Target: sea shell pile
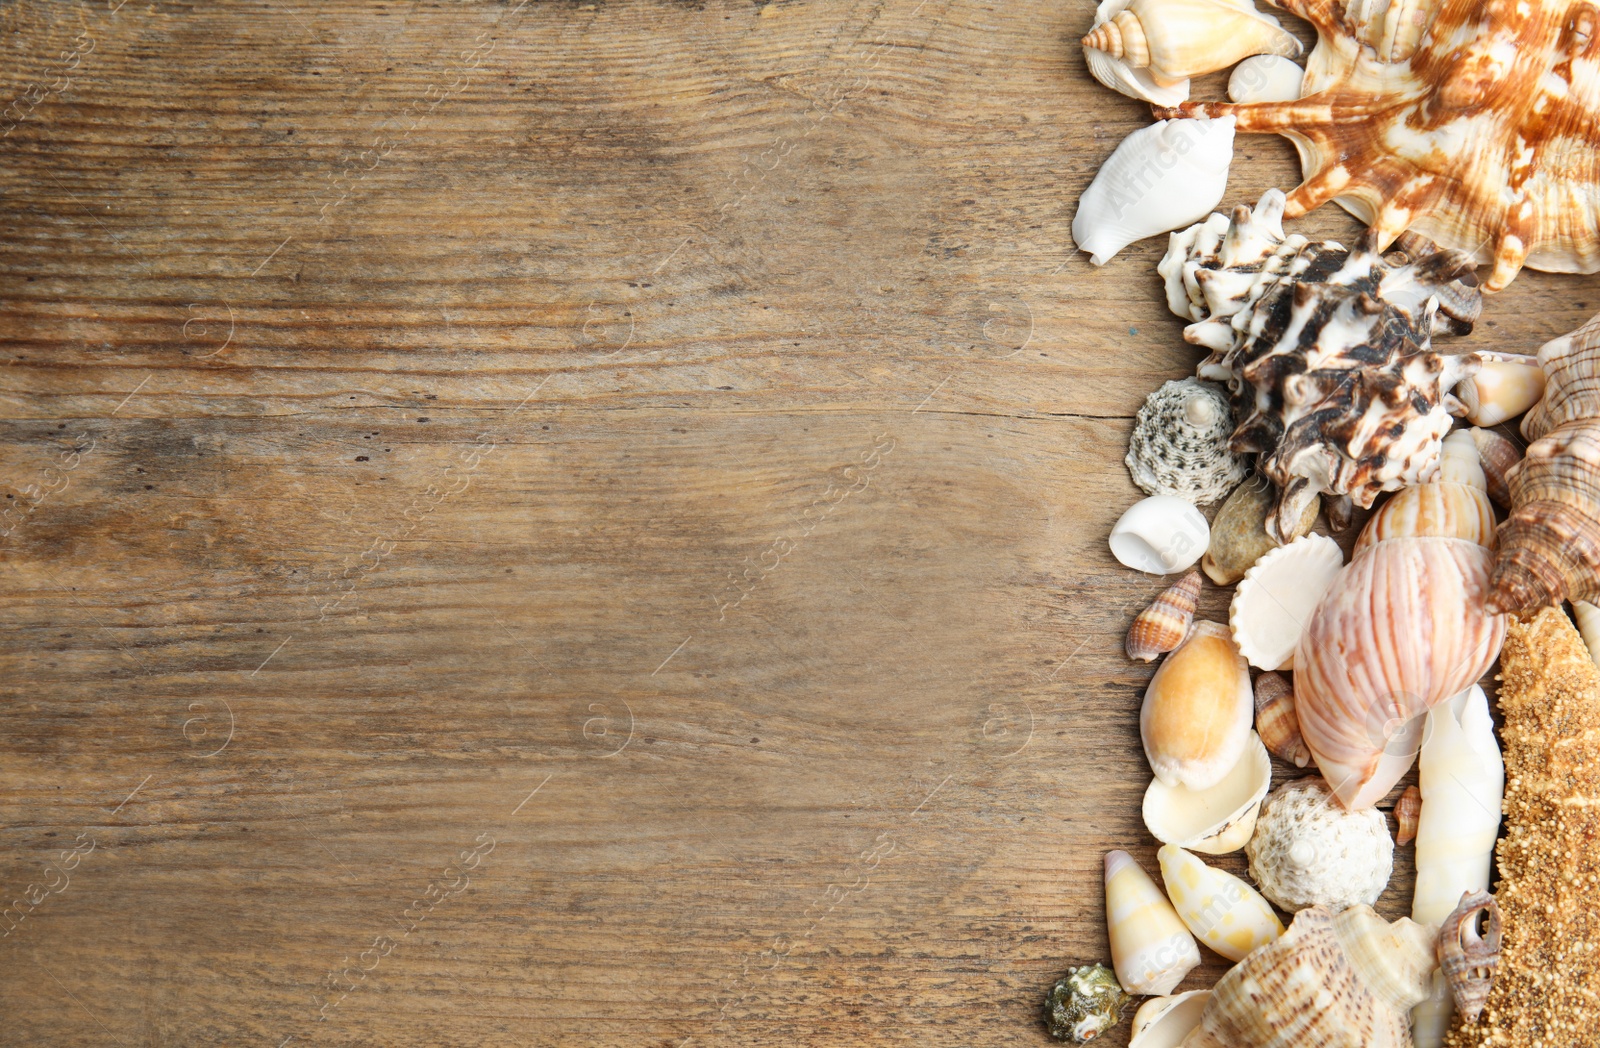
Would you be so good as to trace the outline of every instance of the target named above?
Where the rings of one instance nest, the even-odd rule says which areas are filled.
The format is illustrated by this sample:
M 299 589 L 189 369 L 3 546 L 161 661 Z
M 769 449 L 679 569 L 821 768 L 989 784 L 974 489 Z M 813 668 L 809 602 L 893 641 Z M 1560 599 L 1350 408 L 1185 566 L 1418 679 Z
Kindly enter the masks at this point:
M 1504 350 L 1441 351 L 1435 337 L 1470 335 L 1490 293 L 1503 289 L 1522 267 L 1600 273 L 1600 8 L 1570 2 L 1285 0 L 1281 7 L 1313 23 L 1319 40 L 1302 71 L 1282 25 L 1244 0 L 1105 0 L 1082 46 L 1096 80 L 1154 104 L 1159 122 L 1129 136 L 1080 201 L 1073 237 L 1101 263 L 1137 238 L 1171 232 L 1156 274 L 1187 342 L 1207 352 L 1192 378 L 1163 385 L 1140 412 L 1125 461 L 1144 498 L 1116 521 L 1110 547 L 1124 565 L 1166 578 L 1130 619 L 1128 657 L 1153 664 L 1137 721 L 1151 776 L 1141 808 L 1163 884 L 1128 850 L 1106 855 L 1107 938 L 1123 989 L 1154 996 L 1135 1015 L 1135 1048 L 1573 1045 L 1593 1042 L 1600 995 L 1600 786 L 1600 316 L 1528 357 Z M 1220 213 L 1234 133 L 1282 132 L 1299 148 L 1306 182 Z M 1285 230 L 1283 223 L 1332 198 L 1369 225 L 1348 247 Z M 1388 921 L 1374 910 L 1391 884 L 1396 846 L 1415 850 L 1411 916 Z M 1229 103 L 1187 102 L 1191 77 L 1230 68 Z M 1214 986 L 1178 992 L 1205 950 L 1234 963 Z M 1129 172 L 1153 166 L 1170 174 L 1126 200 Z M 1500 664 L 1500 731 L 1483 681 Z M 1224 624 L 1205 582 L 1233 588 Z M 1331 537 L 1349 526 L 1358 508 L 1370 511 L 1360 532 Z M 1519 420 L 1526 453 L 1507 435 Z M 1188 166 L 1166 162 L 1182 143 Z

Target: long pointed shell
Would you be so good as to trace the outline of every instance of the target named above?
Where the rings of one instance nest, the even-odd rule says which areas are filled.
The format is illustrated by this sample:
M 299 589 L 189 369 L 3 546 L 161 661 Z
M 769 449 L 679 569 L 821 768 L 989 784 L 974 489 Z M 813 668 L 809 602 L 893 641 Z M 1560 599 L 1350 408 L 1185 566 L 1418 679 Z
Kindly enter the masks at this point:
M 1223 0 L 1134 0 L 1121 13 L 1094 28 L 1082 41 L 1084 48 L 1102 51 L 1134 68 L 1147 68 L 1157 84 L 1167 85 L 1226 68 L 1248 56 L 1265 53 L 1292 56 L 1302 53 L 1298 40 L 1273 19 L 1258 12 L 1247 2 Z
M 1250 664 L 1265 670 L 1293 669 L 1296 647 L 1318 603 L 1343 566 L 1343 554 L 1336 542 L 1322 535 L 1307 535 L 1264 555 L 1246 574 L 1238 585 L 1230 606 L 1229 621 L 1238 649 Z
M 1421 794 L 1417 785 L 1413 784 L 1404 791 L 1395 806 L 1395 813 L 1397 828 L 1395 840 L 1398 845 L 1406 845 L 1415 839 L 1422 806 Z
M 1502 934 L 1500 910 L 1494 897 L 1486 892 L 1464 892 L 1457 907 L 1442 921 L 1437 942 L 1437 955 L 1440 967 L 1449 985 L 1458 1011 L 1468 1023 L 1476 1022 L 1490 994 L 1495 971 L 1499 964 Z M 1487 931 L 1480 935 L 1476 927 L 1479 914 L 1487 914 Z
M 1506 475 L 1522 458 L 1522 452 L 1510 441 L 1495 431 L 1475 427 L 1469 431 L 1479 453 L 1481 465 L 1485 475 L 1486 491 L 1497 506 L 1507 507 L 1511 505 L 1510 490 Z
M 1189 632 L 1202 584 L 1199 571 L 1191 571 L 1177 583 L 1165 590 L 1134 619 L 1126 638 L 1125 647 L 1129 658 L 1147 662 L 1178 647 Z
M 1116 975 L 1125 990 L 1136 994 L 1167 995 L 1201 959 L 1194 939 L 1158 887 L 1126 851 L 1110 851 L 1105 858 L 1106 907 L 1111 951 Z
M 1251 954 L 1222 977 L 1212 992 L 1200 1024 L 1182 1043 L 1187 1048 L 1410 1048 L 1407 1010 L 1426 996 L 1434 964 L 1430 932 L 1403 917 L 1390 926 L 1368 906 L 1354 906 L 1336 915 L 1318 906 L 1299 912 L 1285 936 Z
M 1454 393 L 1467 409 L 1466 418 L 1476 426 L 1494 426 L 1524 413 L 1541 399 L 1545 386 L 1545 376 L 1540 368 L 1511 362 L 1486 361 L 1477 373 L 1464 380 Z
M 1071 227 L 1074 244 L 1090 253 L 1092 264 L 1102 265 L 1132 242 L 1192 224 L 1205 216 L 1222 200 L 1233 153 L 1232 121 L 1176 120 L 1155 123 L 1129 134 L 1105 162 L 1081 199 Z
M 1161 842 L 1212 855 L 1225 854 L 1244 847 L 1256 826 L 1257 812 L 1271 784 L 1271 761 L 1259 738 L 1252 734 L 1244 756 L 1216 785 L 1204 790 L 1194 790 L 1181 786 L 1169 786 L 1156 779 L 1152 781 L 1144 796 L 1142 812 L 1147 829 Z
M 1487 697 L 1480 686 L 1475 686 L 1428 711 L 1420 757 L 1419 793 L 1421 804 L 1414 859 L 1417 872 L 1411 917 L 1420 923 L 1437 924 L 1453 909 L 1463 892 L 1487 889 L 1492 857 L 1501 822 L 1505 773 Z
M 1139 720 L 1145 753 L 1157 778 L 1168 785 L 1203 790 L 1218 783 L 1243 755 L 1249 738 L 1253 707 L 1248 668 L 1225 627 L 1209 622 L 1196 622 L 1186 641 L 1159 666 L 1146 691 Z
M 1301 736 L 1291 683 L 1279 674 L 1271 671 L 1259 675 L 1255 680 L 1256 731 L 1271 754 L 1302 768 L 1306 767 L 1312 757 Z
M 1204 944 L 1230 960 L 1239 961 L 1255 949 L 1278 938 L 1285 931 L 1268 902 L 1246 883 L 1234 875 L 1207 865 L 1191 853 L 1167 844 L 1156 853 L 1167 893 L 1179 916 L 1194 935 Z
M 1169 997 L 1152 998 L 1144 1003 L 1135 1014 L 1129 1048 L 1179 1048 L 1184 1038 L 1199 1022 L 1210 995 L 1210 990 L 1195 990 Z
M 1485 610 L 1492 556 L 1486 548 L 1463 540 L 1440 538 L 1394 538 L 1376 544 L 1359 554 L 1341 573 L 1314 614 L 1296 656 L 1295 701 L 1303 737 L 1324 776 L 1347 808 L 1367 807 L 1383 796 L 1414 762 L 1425 710 L 1464 690 L 1493 664 L 1504 638 L 1505 618 Z

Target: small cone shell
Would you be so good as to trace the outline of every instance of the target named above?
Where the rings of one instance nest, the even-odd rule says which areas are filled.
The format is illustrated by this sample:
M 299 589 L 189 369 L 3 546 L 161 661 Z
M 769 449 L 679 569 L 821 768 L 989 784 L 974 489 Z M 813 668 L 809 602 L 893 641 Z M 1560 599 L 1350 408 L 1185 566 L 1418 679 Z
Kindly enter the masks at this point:
M 1164 895 L 1142 868 L 1124 851 L 1110 851 L 1105 858 L 1106 911 L 1113 964 L 1119 983 L 1131 994 L 1168 995 L 1201 960 L 1196 942 Z
M 1131 659 L 1149 662 L 1161 654 L 1172 651 L 1185 639 L 1191 625 L 1201 588 L 1201 574 L 1197 571 L 1191 571 L 1177 583 L 1165 590 L 1135 618 L 1126 638 L 1126 652 Z
M 1311 759 L 1310 751 L 1302 739 L 1295 707 L 1292 686 L 1281 674 L 1269 671 L 1258 675 L 1255 685 L 1256 731 L 1272 754 L 1301 768 L 1306 767 Z
M 1506 474 L 1522 459 L 1522 453 L 1515 444 L 1497 432 L 1485 429 L 1474 428 L 1469 432 L 1477 447 L 1486 480 L 1486 490 L 1495 505 L 1508 508 L 1512 503 Z
M 1416 837 L 1422 804 L 1420 788 L 1414 784 L 1404 790 L 1395 807 L 1395 814 L 1397 825 L 1396 843 L 1400 845 L 1408 844 Z
M 1265 53 L 1296 57 L 1302 48 L 1294 36 L 1241 0 L 1134 0 L 1123 12 L 1092 30 L 1082 41 L 1085 48 L 1103 51 L 1136 68 L 1147 68 L 1157 82 L 1168 84 L 1230 67 L 1245 57 Z
M 1210 622 L 1197 622 L 1186 640 L 1160 664 L 1146 691 L 1140 715 L 1141 739 L 1155 777 L 1169 786 L 1183 785 L 1200 791 L 1219 783 L 1238 762 L 1249 740 L 1253 709 L 1248 667 L 1225 626 Z
M 1545 375 L 1538 366 L 1493 360 L 1485 361 L 1477 373 L 1467 378 L 1457 387 L 1455 394 L 1467 408 L 1467 419 L 1476 426 L 1491 427 L 1525 413 L 1542 398 L 1545 387 Z
M 1167 894 L 1182 921 L 1200 941 L 1229 960 L 1240 961 L 1255 949 L 1277 939 L 1285 931 L 1270 904 L 1245 882 L 1230 873 L 1208 866 L 1193 854 L 1171 845 L 1164 845 L 1157 854 Z
M 1581 636 L 1593 659 L 1600 665 L 1600 607 L 1587 601 L 1578 600 L 1573 602 L 1573 614 Z
M 1212 991 L 1199 1026 L 1182 1042 L 1184 1048 L 1411 1048 L 1407 1011 L 1427 996 L 1434 964 L 1431 932 L 1404 917 L 1389 925 L 1369 907 L 1360 904 L 1335 915 L 1321 906 L 1300 911 L 1286 935 L 1257 950 L 1225 974 Z

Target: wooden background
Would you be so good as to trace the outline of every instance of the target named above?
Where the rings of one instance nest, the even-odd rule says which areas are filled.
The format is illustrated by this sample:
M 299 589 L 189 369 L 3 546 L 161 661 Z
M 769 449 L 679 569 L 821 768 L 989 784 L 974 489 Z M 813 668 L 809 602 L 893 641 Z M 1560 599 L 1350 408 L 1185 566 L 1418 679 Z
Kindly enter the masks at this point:
M 1069 241 L 1077 194 L 1148 109 L 1092 83 L 1077 48 L 1091 4 L 1010 0 L 499 2 L 16 0 L 0 5 L 0 214 L 3 725 L 0 736 L 0 927 L 1 1043 L 24 1045 L 979 1045 L 1046 1044 L 1039 1004 L 1065 966 L 1106 958 L 1099 864 L 1113 846 L 1155 865 L 1137 807 L 1149 774 L 1137 743 L 1136 708 L 1148 670 L 1120 653 L 1127 620 L 1163 583 L 1116 566 L 1104 538 L 1135 494 L 1121 462 L 1131 417 L 1146 394 L 1196 361 L 1160 296 L 1153 239 L 1095 270 Z M 1597 280 L 1526 274 L 1490 303 L 1473 345 L 1524 351 L 1588 318 Z M 1227 204 L 1297 181 L 1285 142 L 1241 139 Z M 1330 207 L 1296 226 L 1351 237 L 1355 225 Z M 1384 911 L 1407 909 L 1408 848 Z M 1206 986 L 1224 967 L 1210 954 L 1185 986 Z

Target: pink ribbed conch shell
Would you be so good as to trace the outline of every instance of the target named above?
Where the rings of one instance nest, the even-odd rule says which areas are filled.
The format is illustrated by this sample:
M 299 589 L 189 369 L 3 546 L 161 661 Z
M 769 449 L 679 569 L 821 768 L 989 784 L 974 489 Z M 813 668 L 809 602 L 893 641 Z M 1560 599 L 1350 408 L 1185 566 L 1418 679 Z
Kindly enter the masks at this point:
M 1383 540 L 1361 551 L 1339 574 L 1311 618 L 1296 654 L 1295 695 L 1302 736 L 1335 795 L 1349 809 L 1369 807 L 1386 794 L 1416 759 L 1425 711 L 1475 683 L 1495 661 L 1505 636 L 1505 616 L 1488 614 L 1485 604 L 1494 557 L 1486 547 L 1464 539 L 1436 537 L 1400 537 Z

